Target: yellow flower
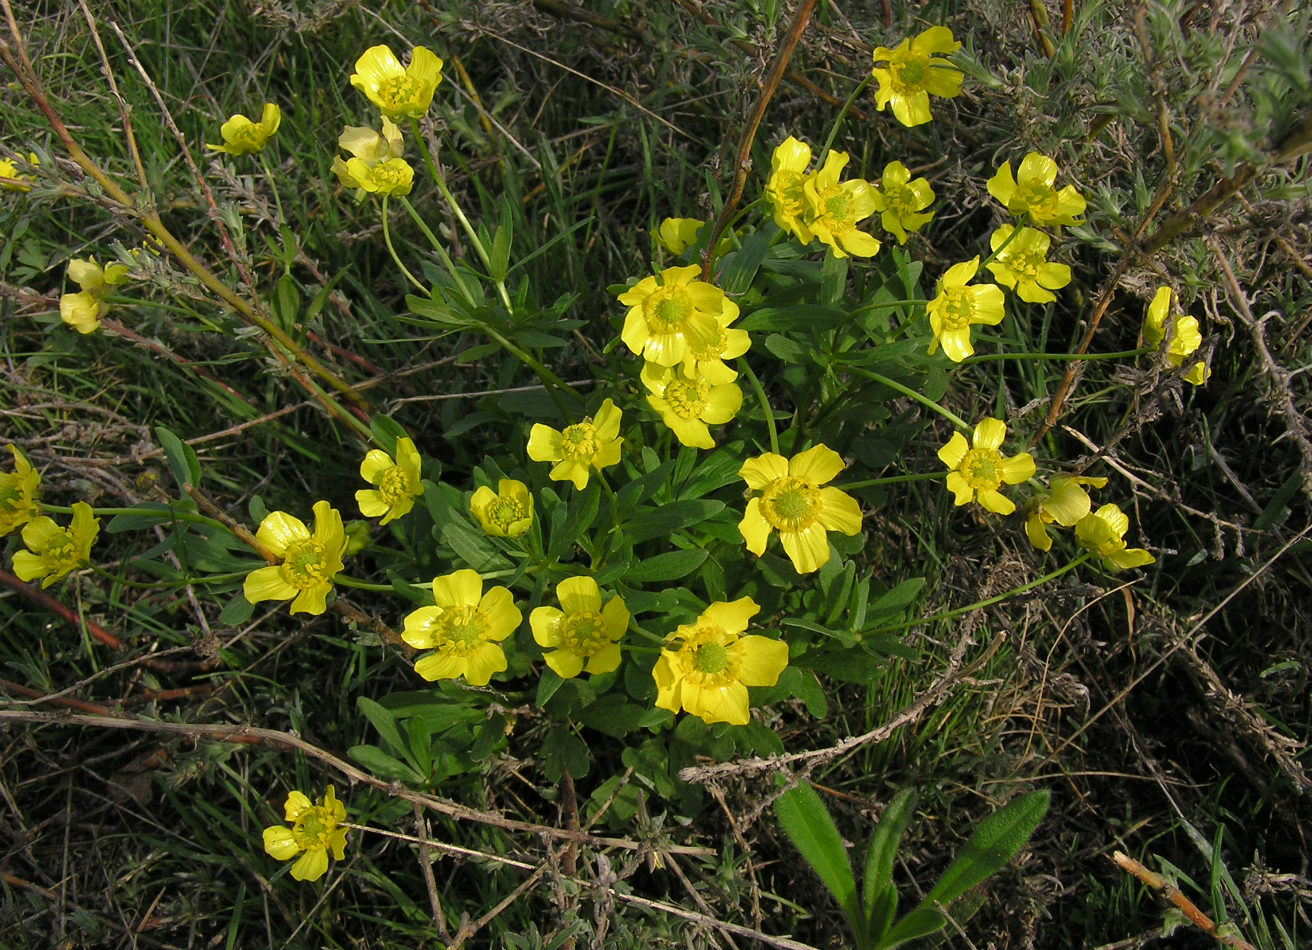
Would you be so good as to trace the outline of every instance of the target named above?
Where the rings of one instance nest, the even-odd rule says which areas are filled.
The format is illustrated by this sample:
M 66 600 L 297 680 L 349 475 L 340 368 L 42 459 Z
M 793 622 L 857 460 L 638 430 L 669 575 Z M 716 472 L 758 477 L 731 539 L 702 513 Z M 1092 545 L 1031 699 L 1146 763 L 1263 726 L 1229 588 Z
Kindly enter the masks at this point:
M 823 167 L 803 182 L 803 189 L 807 208 L 806 227 L 815 238 L 830 247 L 835 257 L 858 256 L 873 256 L 880 248 L 880 242 L 871 235 L 857 228 L 857 223 L 875 212 L 877 203 L 874 189 L 862 178 L 839 182 L 839 176 L 849 159 L 848 153 L 832 151 L 827 154 Z
M 510 636 L 518 626 L 522 616 L 507 588 L 496 586 L 483 593 L 481 576 L 473 570 L 463 569 L 434 579 L 432 586 L 435 606 L 419 608 L 404 617 L 402 637 L 409 645 L 421 650 L 434 650 L 415 662 L 415 671 L 426 680 L 465 678 L 470 685 L 482 686 L 488 683 L 492 675 L 507 669 L 507 661 L 499 642 Z
M 1033 499 L 1027 504 L 1025 530 L 1028 538 L 1036 549 L 1047 552 L 1053 545 L 1046 526 L 1055 522 L 1064 527 L 1072 527 L 1090 513 L 1091 499 L 1083 486 L 1104 487 L 1108 479 L 1100 477 L 1058 476 L 1052 478 L 1048 492 Z
M 46 588 L 72 571 L 89 563 L 91 548 L 99 532 L 99 520 L 94 517 L 90 506 L 80 501 L 73 504 L 71 521 L 68 528 L 61 528 L 48 516 L 41 515 L 33 518 L 22 527 L 21 537 L 28 550 L 18 551 L 13 556 L 13 573 L 25 582 L 42 578 L 41 588 Z
M 557 481 L 570 480 L 580 491 L 586 486 L 592 469 L 600 470 L 618 463 L 620 459 L 620 448 L 622 440 L 619 436 L 621 412 L 608 397 L 603 402 L 596 415 L 558 431 L 538 422 L 531 429 L 527 449 L 530 460 L 556 462 L 549 474 L 550 479 Z
M 628 628 L 630 614 L 622 598 L 614 595 L 604 606 L 599 587 L 593 577 L 582 576 L 565 579 L 557 585 L 556 592 L 560 607 L 539 606 L 530 613 L 530 625 L 535 642 L 551 651 L 544 654 L 546 664 L 562 678 L 571 678 L 583 671 L 593 674 L 611 673 L 619 666 L 621 655 L 618 643 Z
M 281 114 L 280 107 L 272 103 L 265 103 L 258 124 L 242 114 L 233 115 L 221 127 L 220 131 L 223 141 L 222 145 L 206 144 L 206 148 L 227 153 L 233 156 L 241 156 L 262 151 L 280 126 Z
M 1025 155 L 1013 179 L 1009 161 L 1005 161 L 987 184 L 988 192 L 1012 214 L 1019 216 L 1028 214 L 1031 222 L 1040 225 L 1074 225 L 1082 223 L 1081 217 L 1087 204 L 1072 185 L 1068 185 L 1059 190 L 1053 187 L 1058 168 L 1054 160 L 1035 151 Z
M 718 339 L 720 329 L 738 317 L 739 309 L 718 287 L 698 279 L 700 267 L 695 265 L 666 268 L 656 275 L 646 277 L 618 297 L 619 302 L 628 307 L 620 337 L 634 354 L 664 366 L 675 366 L 686 358 L 690 348 L 701 349 L 710 346 Z
M 737 377 L 737 371 L 729 367 L 723 360 L 740 357 L 751 348 L 750 335 L 745 330 L 720 326 L 714 342 L 700 346 L 691 341 L 681 366 L 685 374 L 703 377 L 709 384 L 718 385 L 733 382 Z
M 1047 234 L 1027 227 L 1022 228 L 1012 237 L 1015 228 L 1011 225 L 1003 225 L 992 233 L 990 241 L 991 249 L 997 256 L 986 265 L 999 283 L 1013 290 L 1023 300 L 1033 303 L 1046 303 L 1057 299 L 1051 291 L 1066 286 L 1071 280 L 1071 269 L 1065 264 L 1051 263 L 1045 260 L 1051 241 Z
M 709 425 L 721 425 L 733 419 L 741 407 L 743 397 L 741 389 L 734 383 L 712 384 L 703 377 L 687 374 L 679 368 L 663 367 L 647 362 L 639 376 L 650 393 L 646 397 L 648 404 L 661 415 L 662 420 L 674 433 L 680 444 L 703 449 L 713 449 L 715 444 L 709 430 Z
M 766 184 L 765 195 L 776 224 L 782 231 L 793 234 L 804 244 L 809 244 L 814 237 L 806 224 L 807 207 L 804 185 L 809 176 L 807 170 L 811 160 L 810 146 L 791 136 L 774 149 L 771 161 L 771 174 Z
M 1078 542 L 1085 548 L 1096 553 L 1106 566 L 1116 569 L 1125 569 L 1154 563 L 1156 558 L 1144 549 L 1128 547 L 1123 537 L 1129 525 L 1129 518 L 1114 504 L 1107 504 L 1082 518 L 1075 526 L 1075 532 Z
M 14 458 L 14 471 L 0 473 L 0 537 L 5 536 L 39 515 L 38 501 L 41 489 L 40 476 L 27 459 L 12 443 L 6 446 Z
M 337 826 L 346 819 L 345 807 L 335 797 L 335 787 L 330 784 L 318 804 L 312 804 L 309 798 L 299 791 L 290 791 L 284 809 L 284 818 L 292 827 L 277 825 L 264 828 L 263 841 L 266 853 L 278 861 L 286 861 L 301 854 L 289 871 L 292 877 L 300 881 L 316 881 L 327 871 L 329 850 L 335 860 L 343 860 L 347 829 Z
M 367 192 L 390 194 L 407 194 L 413 183 L 413 169 L 401 159 L 404 149 L 401 132 L 396 124 L 384 115 L 381 133 L 368 127 L 346 126 L 338 140 L 338 147 L 350 153 L 350 161 L 335 155 L 330 168 L 344 187 L 357 190 L 356 197 L 361 200 Z
M 94 332 L 109 309 L 101 298 L 113 292 L 113 288 L 126 282 L 128 278 L 128 266 L 118 262 L 110 263 L 103 268 L 93 259 L 70 259 L 67 270 L 68 278 L 80 285 L 80 292 L 63 294 L 60 298 L 60 312 L 62 321 L 83 334 Z
M 900 161 L 894 161 L 885 167 L 879 187 L 874 192 L 875 210 L 881 213 L 881 226 L 897 238 L 899 245 L 905 244 L 908 231 L 916 231 L 933 218 L 934 212 L 924 212 L 934 201 L 935 195 L 927 180 L 923 177 L 911 180 L 909 171 Z
M 99 328 L 101 320 L 108 312 L 108 306 L 95 295 L 88 291 L 61 295 L 59 304 L 61 320 L 82 334 L 89 334 Z
M 474 493 L 470 502 L 470 509 L 485 533 L 491 536 L 513 538 L 520 537 L 531 528 L 534 505 L 532 496 L 522 481 L 504 478 L 499 480 L 496 492 L 487 486 L 481 486 Z
M 834 486 L 820 488 L 843 470 L 842 458 L 822 443 L 787 459 L 778 454 L 767 453 L 743 463 L 739 472 L 750 488 L 763 494 L 749 500 L 744 517 L 738 527 L 749 551 L 758 556 L 763 554 L 771 531 L 777 531 L 782 545 L 798 573 L 808 573 L 819 569 L 831 557 L 826 531 L 833 530 L 852 537 L 860 531 L 862 516 L 858 502 Z
M 1177 313 L 1171 319 L 1167 357 L 1169 365 L 1176 367 L 1183 365 L 1185 358 L 1192 354 L 1201 346 L 1202 340 L 1198 322 L 1194 317 Z M 1159 346 L 1168 335 L 1166 324 L 1172 310 L 1172 292 L 1169 286 L 1161 286 L 1157 291 L 1148 309 L 1143 330 L 1144 341 L 1150 346 Z M 1195 363 L 1185 375 L 1184 379 L 1194 385 L 1202 385 L 1210 374 L 1205 363 L 1200 361 Z
M 659 245 L 670 253 L 676 255 L 680 254 L 688 247 L 695 243 L 699 230 L 706 223 L 698 219 L 682 218 L 665 218 L 653 233 L 653 237 Z
M 932 58 L 937 54 L 952 54 L 962 45 L 954 39 L 950 30 L 942 26 L 933 26 L 912 39 L 905 39 L 893 49 L 880 46 L 873 50 L 873 62 L 888 62 L 887 68 L 874 67 L 871 74 L 877 82 L 876 107 L 881 112 L 891 101 L 894 117 L 905 126 L 910 127 L 930 121 L 932 117 L 929 105 L 929 94 L 947 98 L 958 96 L 964 76 L 961 71 L 945 60 Z
M 735 725 L 746 725 L 749 720 L 748 686 L 773 686 L 788 662 L 788 645 L 782 641 L 756 635 L 742 636 L 751 618 L 761 609 L 749 596 L 736 601 L 712 603 L 693 623 L 679 626 L 670 637 L 670 648 L 663 649 L 653 669 L 653 675 L 658 691 L 655 706 L 677 713 L 681 708 L 709 723 L 723 722 Z
M 350 83 L 365 94 L 380 110 L 383 115 L 393 119 L 422 116 L 428 109 L 437 87 L 442 79 L 443 60 L 424 46 L 413 47 L 409 67 L 403 67 L 387 45 L 376 45 L 365 51 L 355 64 L 355 71 L 350 77 Z
M 402 436 L 396 443 L 396 460 L 380 449 L 369 450 L 360 467 L 360 476 L 376 488 L 357 490 L 355 496 L 362 515 L 370 518 L 382 516 L 380 524 L 384 525 L 406 514 L 412 509 L 415 499 L 423 490 L 420 480 L 420 457 L 412 440 Z
M 412 188 L 414 174 L 412 166 L 402 158 L 394 158 L 372 165 L 359 157 L 352 157 L 343 164 L 338 159 L 332 168 L 346 187 L 355 187 L 362 193 L 377 194 L 381 196 L 404 196 L 409 194 Z
M 955 494 L 954 503 L 960 507 L 975 499 L 987 510 L 1000 514 L 1011 514 L 1016 505 L 997 490 L 1004 484 L 1019 484 L 1034 475 L 1036 467 L 1030 453 L 1024 453 L 1008 458 L 998 451 L 1006 435 L 1006 425 L 999 419 L 985 418 L 976 426 L 971 444 L 959 431 L 937 453 L 941 461 L 951 469 L 947 476 L 947 488 Z
M 0 158 L 0 179 L 9 179 L 0 183 L 0 188 L 11 191 L 22 192 L 27 192 L 31 187 L 24 182 L 35 181 L 35 176 L 20 172 L 17 160 Z M 28 152 L 27 164 L 33 167 L 39 167 L 40 163 L 36 153 Z
M 290 613 L 304 612 L 317 615 L 326 611 L 326 597 L 332 589 L 332 580 L 343 568 L 342 556 L 348 543 L 340 514 L 327 501 L 321 500 L 313 504 L 314 527 L 313 534 L 300 519 L 281 511 L 272 512 L 262 520 L 255 538 L 272 556 L 284 559 L 282 563 L 258 568 L 246 577 L 242 593 L 249 602 L 292 599 Z
M 926 307 L 934 337 L 928 351 L 931 356 L 940 344 L 949 359 L 957 363 L 974 353 L 970 329 L 971 325 L 996 325 L 1004 319 L 1004 294 L 995 284 L 970 285 L 978 270 L 979 260 L 978 255 L 970 261 L 953 265 L 938 281 L 936 297 L 928 303 Z

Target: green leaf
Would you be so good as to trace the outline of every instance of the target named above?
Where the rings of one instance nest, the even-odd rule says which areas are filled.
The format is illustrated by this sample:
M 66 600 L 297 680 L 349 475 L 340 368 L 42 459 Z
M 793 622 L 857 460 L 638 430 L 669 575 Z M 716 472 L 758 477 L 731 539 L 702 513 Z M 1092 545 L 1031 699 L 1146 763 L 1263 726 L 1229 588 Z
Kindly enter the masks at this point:
M 566 725 L 557 725 L 548 732 L 542 747 L 544 774 L 553 782 L 559 782 L 565 769 L 569 770 L 571 776 L 578 778 L 587 775 L 590 765 L 587 747 Z
M 424 785 L 424 779 L 414 769 L 373 745 L 357 745 L 348 749 L 348 757 L 364 767 L 375 777 L 385 781 L 401 781 L 416 785 Z
M 187 485 L 199 485 L 201 477 L 201 468 L 194 450 L 169 429 L 158 425 L 155 430 L 156 435 L 165 454 L 176 483 L 181 490 Z
M 626 579 L 631 583 L 682 580 L 690 576 L 707 557 L 708 551 L 702 547 L 693 549 L 670 551 L 638 562 L 627 572 Z
M 784 831 L 842 908 L 861 944 L 864 931 L 864 917 L 858 903 L 856 886 L 848 856 L 832 818 L 810 783 L 804 782 L 779 797 L 774 806 L 776 817 Z
M 741 249 L 727 256 L 724 267 L 719 276 L 718 283 L 725 293 L 732 295 L 744 293 L 749 289 L 761 264 L 769 250 L 774 236 L 774 229 L 766 227 L 754 232 L 743 241 Z
M 932 907 L 937 903 L 947 905 L 1000 869 L 1024 846 L 1046 812 L 1050 794 L 1043 790 L 1030 793 L 1014 800 L 981 823 L 935 886 L 922 902 L 921 907 Z
M 866 618 L 870 619 L 899 613 L 912 603 L 925 583 L 925 579 L 920 576 L 903 581 L 874 599 L 866 608 Z
M 395 716 L 392 712 L 375 701 L 362 696 L 357 698 L 357 706 L 378 732 L 381 738 L 394 750 L 400 752 L 407 749 L 407 745 L 403 739 Z
M 642 541 L 658 537 L 668 537 L 675 531 L 681 528 L 699 524 L 710 519 L 725 509 L 725 503 L 717 500 L 685 500 L 669 502 L 654 508 L 639 511 L 625 524 L 625 532 L 629 542 L 636 545 Z
M 888 930 L 895 916 L 898 897 L 892 878 L 894 862 L 900 842 L 914 814 L 917 798 L 916 790 L 908 788 L 897 794 L 886 808 L 869 839 L 862 882 L 863 902 L 867 915 L 867 933 L 874 941 L 880 939 Z
M 939 911 L 932 907 L 918 907 L 905 916 L 880 940 L 870 945 L 876 950 L 891 950 L 903 943 L 925 937 L 945 927 L 946 919 Z
M 599 508 L 601 489 L 595 484 L 588 484 L 582 492 L 573 492 L 567 496 L 569 501 L 562 500 L 552 513 L 549 542 L 545 560 L 552 563 L 565 559 L 565 552 L 591 528 Z
M 457 518 L 446 522 L 441 529 L 441 537 L 469 567 L 484 574 L 506 569 L 511 565 L 487 535 L 463 518 Z

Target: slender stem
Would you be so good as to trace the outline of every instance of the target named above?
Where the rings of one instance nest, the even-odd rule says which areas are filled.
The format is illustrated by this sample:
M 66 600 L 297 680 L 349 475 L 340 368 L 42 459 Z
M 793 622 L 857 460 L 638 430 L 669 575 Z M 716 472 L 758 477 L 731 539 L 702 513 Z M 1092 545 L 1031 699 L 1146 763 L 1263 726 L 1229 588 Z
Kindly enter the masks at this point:
M 635 622 L 631 620 L 629 629 L 637 633 L 641 636 L 663 647 L 668 645 L 665 638 L 654 634 L 646 630 Z
M 867 72 L 863 79 L 857 85 L 838 111 L 832 122 L 830 131 L 817 157 L 817 161 L 821 161 L 829 150 L 838 132 L 841 123 L 858 96 L 863 92 L 873 78 L 871 73 Z
M 1026 584 L 971 604 L 945 611 L 926 617 L 890 625 L 884 625 L 864 629 L 858 632 L 864 636 L 899 631 L 922 625 L 956 617 L 1000 602 L 1014 596 L 1024 593 L 1061 576 L 1093 557 L 1093 552 L 1086 551 L 1065 565 Z
M 999 353 L 978 355 L 965 358 L 959 365 L 1006 360 L 1067 361 L 1081 360 L 1088 361 L 1127 359 L 1158 352 L 1155 348 L 1141 348 L 1139 349 L 1098 354 L 1022 352 L 1018 353 Z
M 381 208 L 381 225 L 385 244 L 394 262 L 401 272 L 420 293 L 426 296 L 430 294 L 430 289 L 426 287 L 413 275 L 401 260 L 394 247 L 388 222 L 388 208 L 389 196 L 383 194 Z
M 745 360 L 740 358 L 737 363 L 741 371 L 746 375 L 753 390 L 761 406 L 767 426 L 771 450 L 775 454 L 779 454 L 779 440 L 773 416 L 773 412 L 760 381 Z
M 997 249 L 991 250 L 991 253 L 979 264 L 979 269 L 986 268 L 988 264 L 994 261 L 999 255 L 1021 233 L 1023 226 L 1017 225 L 1013 225 L 1012 231 Z
M 164 513 L 157 510 L 138 508 L 92 508 L 92 512 L 95 517 L 133 516 L 140 517 L 152 517 Z M 175 510 L 171 507 L 167 510 L 171 520 L 201 524 L 219 528 L 228 531 L 227 526 L 221 522 L 195 513 Z M 51 513 L 71 515 L 73 511 L 72 507 L 49 504 L 41 501 L 40 506 L 43 513 Z
M 264 172 L 269 186 L 273 196 L 277 213 L 277 223 L 280 229 L 284 226 L 285 222 L 284 212 L 277 184 L 277 180 L 272 173 L 265 151 L 261 150 L 258 154 L 258 160 Z
M 461 278 L 455 263 L 442 243 L 432 231 L 407 198 L 399 197 L 398 199 L 406 210 L 415 224 L 427 238 L 449 272 L 455 285 L 471 308 L 476 307 L 477 302 L 472 293 Z
M 869 487 L 891 484 L 925 481 L 944 478 L 951 473 L 945 472 L 922 473 L 883 477 L 865 480 L 837 486 L 841 490 L 847 492 Z
M 881 374 L 856 367 L 849 367 L 850 372 L 880 383 L 918 402 L 948 419 L 961 429 L 969 431 L 974 428 L 963 419 L 922 394 L 911 389 Z
M 343 574 L 338 574 L 332 577 L 332 584 L 350 588 L 385 593 L 395 592 L 394 586 L 390 584 L 382 584 L 363 581 Z M 426 589 L 425 585 L 412 584 L 409 586 L 419 589 Z

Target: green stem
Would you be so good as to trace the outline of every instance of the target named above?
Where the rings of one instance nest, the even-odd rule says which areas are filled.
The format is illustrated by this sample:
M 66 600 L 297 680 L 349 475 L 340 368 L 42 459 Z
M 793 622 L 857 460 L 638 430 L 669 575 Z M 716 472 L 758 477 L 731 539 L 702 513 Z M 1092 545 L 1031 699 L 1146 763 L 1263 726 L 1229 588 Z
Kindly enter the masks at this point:
M 771 450 L 775 454 L 780 454 L 778 435 L 773 417 L 773 412 L 762 386 L 759 380 L 745 359 L 739 358 L 738 365 L 742 373 L 746 375 L 753 390 L 761 406 L 767 426 Z
M 641 636 L 663 647 L 668 646 L 665 637 L 658 636 L 644 629 L 635 622 L 631 620 L 629 629 L 637 633 Z
M 395 587 L 390 584 L 382 584 L 363 581 L 341 574 L 337 574 L 332 579 L 332 583 L 339 586 L 362 590 L 386 593 L 395 593 Z M 424 585 L 410 584 L 417 589 L 426 589 Z
M 1156 348 L 1141 348 L 1133 350 L 1097 354 L 1024 352 L 1016 353 L 999 353 L 979 355 L 968 357 L 960 362 L 962 366 L 975 363 L 1006 360 L 1067 361 L 1083 360 L 1088 361 L 1126 359 L 1157 352 Z
M 882 384 L 918 402 L 948 419 L 961 430 L 970 431 L 974 428 L 963 419 L 922 394 L 915 391 L 889 378 L 875 372 L 855 367 L 849 367 L 849 371 L 855 374 Z
M 93 515 L 97 517 L 133 516 L 140 517 L 153 517 L 163 513 L 156 510 L 137 508 L 92 508 Z M 219 521 L 194 513 L 168 508 L 169 514 L 172 520 L 206 525 L 228 531 L 227 527 Z M 52 513 L 72 515 L 72 507 L 55 505 L 41 502 L 40 507 L 43 513 Z
M 872 75 L 867 72 L 866 76 L 860 81 L 851 94 L 843 104 L 835 117 L 828 135 L 816 161 L 822 160 L 829 150 L 838 133 L 839 127 L 851 106 L 871 81 Z
M 265 151 L 261 150 L 258 154 L 258 160 L 264 172 L 274 199 L 277 213 L 277 223 L 280 230 L 285 225 L 285 218 L 276 179 L 272 173 L 266 155 Z
M 841 490 L 847 492 L 869 487 L 891 484 L 925 481 L 944 478 L 951 472 L 943 471 L 944 472 L 923 473 L 884 477 L 865 480 L 848 484 L 837 486 Z
M 874 635 L 904 630 L 913 627 L 953 618 L 1000 602 L 1013 596 L 1024 593 L 1063 575 L 1091 558 L 1094 552 L 1085 552 L 1065 565 L 1026 584 L 974 603 L 942 612 L 926 617 L 895 624 L 867 628 L 857 632 L 862 636 Z
M 403 274 L 422 295 L 426 296 L 430 295 L 430 289 L 426 287 L 413 275 L 401 260 L 394 247 L 391 236 L 388 220 L 388 210 L 389 196 L 383 194 L 381 208 L 381 224 L 385 244 L 395 264 Z
M 461 278 L 453 260 L 442 243 L 432 231 L 410 202 L 404 197 L 398 197 L 400 201 L 412 220 L 428 240 L 450 274 L 454 283 L 471 308 L 477 307 L 477 303 L 472 293 Z
M 1023 226 L 1017 225 L 1013 225 L 1012 231 L 1004 241 L 997 249 L 991 251 L 989 255 L 980 263 L 978 270 L 981 271 L 986 268 L 988 264 L 994 261 L 998 256 L 1021 232 Z

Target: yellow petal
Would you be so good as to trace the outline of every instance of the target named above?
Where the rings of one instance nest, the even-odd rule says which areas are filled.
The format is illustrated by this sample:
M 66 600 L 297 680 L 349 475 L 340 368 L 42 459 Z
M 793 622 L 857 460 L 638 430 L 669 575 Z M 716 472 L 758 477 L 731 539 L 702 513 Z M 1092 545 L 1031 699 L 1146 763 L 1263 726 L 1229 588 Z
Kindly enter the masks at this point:
M 753 498 L 748 501 L 744 517 L 740 522 L 738 527 L 749 551 L 758 556 L 762 555 L 765 551 L 771 528 L 769 523 L 760 511 L 760 498 Z
M 298 590 L 286 582 L 279 565 L 270 565 L 255 570 L 248 574 L 243 583 L 243 595 L 247 601 L 253 604 L 269 600 L 284 600 L 292 598 L 298 594 Z
M 569 614 L 590 611 L 601 611 L 602 601 L 599 587 L 594 579 L 588 576 L 578 576 L 565 579 L 558 584 L 556 590 L 557 598 L 564 612 Z
M 469 569 L 462 569 L 433 580 L 432 588 L 436 605 L 441 608 L 460 607 L 474 607 L 478 605 L 482 596 L 482 577 L 476 572 Z
M 829 561 L 830 549 L 825 528 L 817 523 L 804 530 L 795 532 L 780 532 L 780 540 L 785 551 L 789 556 L 797 573 L 803 574 L 815 571 Z
M 302 881 L 316 881 L 327 871 L 329 862 L 326 851 L 322 850 L 306 851 L 292 866 L 290 873 L 294 879 Z
M 266 853 L 275 859 L 281 861 L 289 860 L 301 851 L 300 847 L 296 842 L 290 828 L 279 825 L 263 829 L 263 843 Z

